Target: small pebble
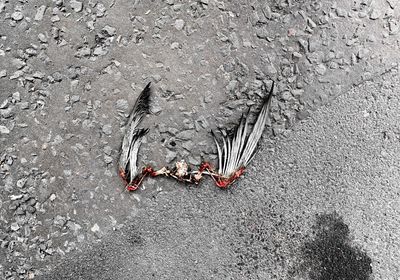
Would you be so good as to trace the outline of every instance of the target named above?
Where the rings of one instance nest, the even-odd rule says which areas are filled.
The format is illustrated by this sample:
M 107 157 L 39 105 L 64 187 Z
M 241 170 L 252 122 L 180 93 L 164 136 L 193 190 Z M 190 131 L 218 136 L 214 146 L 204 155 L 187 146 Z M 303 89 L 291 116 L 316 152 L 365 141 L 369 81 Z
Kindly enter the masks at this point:
M 281 93 L 281 98 L 285 101 L 287 101 L 292 97 L 290 92 L 289 91 L 285 91 Z
M 176 138 L 178 138 L 182 140 L 190 140 L 193 136 L 193 131 L 189 130 L 187 130 L 179 132 L 176 136 Z
M 12 231 L 16 231 L 20 229 L 20 226 L 15 222 L 13 223 L 12 223 L 10 227 Z
M 17 195 L 12 195 L 10 196 L 10 200 L 13 201 L 21 199 L 23 196 L 24 195 L 21 194 Z
M 106 25 L 102 30 L 106 32 L 109 35 L 107 36 L 111 36 L 115 35 L 116 31 L 116 28 L 112 27 L 108 25 Z
M 167 163 L 171 163 L 175 158 L 176 160 L 177 154 L 175 151 L 168 150 L 166 157 L 166 159 Z
M 24 101 L 26 102 L 21 102 L 19 105 L 22 110 L 30 109 L 29 108 L 29 102 L 28 102 Z
M 40 33 L 39 35 L 38 33 L 38 38 L 41 43 L 47 43 L 48 42 L 47 38 L 44 34 Z
M 5 99 L 0 105 L 0 109 L 4 109 L 8 107 L 9 102 L 8 99 Z
M 16 21 L 18 21 L 22 20 L 24 16 L 23 16 L 22 12 L 18 11 L 17 11 L 15 12 L 11 15 L 11 18 Z
M 111 164 L 113 162 L 113 158 L 107 155 L 105 155 L 104 158 L 104 162 L 107 164 Z
M 14 92 L 12 95 L 12 99 L 17 102 L 19 102 L 21 100 L 20 97 L 20 93 L 18 92 Z
M 10 132 L 10 130 L 5 126 L 0 125 L 0 134 L 9 134 Z
M 369 50 L 367 48 L 363 48 L 359 50 L 357 54 L 357 58 L 362 59 L 366 57 L 369 53 Z
M 92 226 L 91 230 L 92 232 L 96 232 L 100 231 L 100 229 L 97 223 L 96 223 Z
M 107 135 L 111 135 L 112 133 L 112 126 L 108 124 L 106 126 L 105 124 L 102 128 L 103 133 Z
M 54 22 L 59 22 L 60 21 L 60 17 L 57 15 L 55 15 L 50 18 L 51 22 L 56 23 Z
M 72 95 L 71 98 L 71 102 L 74 103 L 78 102 L 80 100 L 80 96 L 78 95 Z
M 347 13 L 346 12 L 344 9 L 338 8 L 337 7 L 336 12 L 337 16 L 340 17 L 345 17 Z
M 153 105 L 153 107 L 152 105 L 150 109 L 151 113 L 152 114 L 157 115 L 161 113 L 162 109 L 162 107 L 157 105 Z
M 374 8 L 370 15 L 370 19 L 375 20 L 380 18 L 380 14 L 381 15 L 379 10 L 375 9 Z
M 84 46 L 80 48 L 75 52 L 75 54 L 74 55 L 79 58 L 82 57 L 90 56 L 91 54 L 91 50 L 88 46 Z
M 47 7 L 45 5 L 41 5 L 43 6 L 40 6 L 37 10 L 36 14 L 34 18 L 34 20 L 39 21 L 41 21 L 42 20 L 45 13 Z
M 184 20 L 180 19 L 178 19 L 176 20 L 174 25 L 177 30 L 182 30 L 185 24 Z
M 70 3 L 71 8 L 76 12 L 78 12 L 82 11 L 83 7 L 83 6 L 82 2 L 80 2 L 75 0 L 71 0 Z
M 103 152 L 107 155 L 111 155 L 112 151 L 112 148 L 111 147 L 107 145 L 107 147 L 106 145 L 103 149 Z
M 104 46 L 98 46 L 94 49 L 93 53 L 94 55 L 99 56 L 103 56 L 107 54 L 109 52 L 104 48 L 102 47 Z
M 98 2 L 96 6 L 96 16 L 99 17 L 103 17 L 106 11 L 106 9 L 104 5 L 104 4 Z
M 315 68 L 316 72 L 320 75 L 324 75 L 326 73 L 326 69 L 327 70 L 325 65 L 323 64 L 318 64 Z
M 177 42 L 173 42 L 170 46 L 171 49 L 178 49 L 179 47 L 179 43 Z

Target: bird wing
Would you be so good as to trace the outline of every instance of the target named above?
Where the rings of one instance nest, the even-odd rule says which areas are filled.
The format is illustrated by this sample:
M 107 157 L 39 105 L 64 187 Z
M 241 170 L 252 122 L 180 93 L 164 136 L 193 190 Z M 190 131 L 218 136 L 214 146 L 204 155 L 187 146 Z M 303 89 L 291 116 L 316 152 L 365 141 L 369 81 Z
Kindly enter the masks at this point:
M 148 133 L 149 129 L 137 128 L 144 116 L 149 113 L 151 92 L 149 83 L 140 94 L 135 104 L 128 120 L 126 133 L 123 139 L 119 164 L 120 175 L 126 181 L 127 190 L 136 190 L 146 175 L 157 176 L 162 175 L 193 183 L 198 183 L 203 173 L 212 177 L 220 188 L 226 188 L 241 175 L 256 153 L 258 144 L 264 130 L 267 119 L 273 91 L 274 87 L 274 82 L 268 94 L 265 98 L 254 125 L 250 125 L 249 120 L 249 114 L 242 116 L 240 121 L 235 130 L 232 137 L 222 130 L 222 144 L 220 144 L 215 133 L 211 131 L 217 148 L 218 158 L 218 167 L 215 171 L 209 163 L 203 162 L 199 170 L 190 173 L 188 179 L 179 175 L 173 176 L 170 169 L 164 167 L 157 171 L 153 170 L 152 166 L 148 166 L 139 172 L 137 165 L 138 153 L 144 136 Z
M 138 175 L 137 160 L 138 152 L 144 136 L 148 133 L 148 129 L 138 129 L 139 124 L 145 115 L 149 113 L 150 103 L 151 87 L 150 89 L 151 83 L 148 83 L 139 96 L 135 103 L 127 124 L 127 129 L 122 142 L 121 151 L 121 155 L 119 161 L 119 167 L 120 173 L 124 174 L 124 179 L 129 183 Z
M 218 167 L 217 171 L 219 175 L 225 178 L 228 178 L 241 168 L 245 168 L 253 158 L 257 150 L 257 145 L 263 133 L 268 116 L 269 106 L 270 108 L 271 99 L 274 87 L 274 83 L 273 82 L 269 93 L 265 98 L 262 106 L 258 114 L 257 119 L 249 134 L 247 132 L 250 128 L 248 113 L 246 117 L 242 116 L 241 120 L 235 130 L 232 138 L 224 132 L 222 134 L 222 149 L 214 132 L 212 134 L 217 147 L 218 161 Z

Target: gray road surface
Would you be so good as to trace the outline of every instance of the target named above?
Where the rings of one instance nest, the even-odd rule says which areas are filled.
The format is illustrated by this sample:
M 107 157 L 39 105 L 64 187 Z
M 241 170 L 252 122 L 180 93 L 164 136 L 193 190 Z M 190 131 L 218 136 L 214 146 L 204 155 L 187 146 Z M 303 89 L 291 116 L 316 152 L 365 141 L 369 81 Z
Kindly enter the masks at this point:
M 209 183 L 198 187 L 191 187 L 165 182 L 160 192 L 150 188 L 137 193 L 142 198 L 139 204 L 133 197 L 131 214 L 120 230 L 110 232 L 99 241 L 86 247 L 83 251 L 69 257 L 42 279 L 397 279 L 400 274 L 400 188 L 400 168 L 398 159 L 400 155 L 399 91 L 400 81 L 397 70 L 355 88 L 338 98 L 330 105 L 321 107 L 312 117 L 300 123 L 283 137 L 267 138 L 262 142 L 262 148 L 246 176 L 228 191 L 219 190 Z
M 397 75 L 399 58 L 400 3 L 394 0 L 320 1 L 301 0 L 235 1 L 214 0 L 166 1 L 114 0 L 54 0 L 22 1 L 0 0 L 0 277 L 7 279 L 57 278 L 108 279 L 252 279 L 330 279 L 322 271 L 337 279 L 367 279 L 368 275 L 377 279 L 395 279 L 399 278 L 398 235 L 398 120 Z M 209 182 L 196 188 L 161 180 L 146 180 L 143 189 L 133 194 L 124 192 L 116 167 L 126 118 L 140 90 L 149 81 L 153 82 L 152 112 L 143 124 L 151 129 L 141 152 L 141 161 L 159 166 L 184 158 L 192 165 L 198 165 L 203 157 L 212 161 L 216 156 L 209 130 L 218 126 L 232 127 L 249 106 L 260 104 L 263 96 L 262 87 L 276 81 L 276 89 L 261 151 L 244 177 L 229 191 L 218 190 Z

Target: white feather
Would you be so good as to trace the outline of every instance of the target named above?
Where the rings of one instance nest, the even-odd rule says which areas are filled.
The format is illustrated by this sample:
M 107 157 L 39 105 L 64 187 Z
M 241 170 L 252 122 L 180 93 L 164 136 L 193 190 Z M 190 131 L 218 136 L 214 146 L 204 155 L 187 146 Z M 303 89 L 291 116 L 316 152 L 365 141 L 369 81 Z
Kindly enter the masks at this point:
M 217 146 L 218 158 L 218 174 L 226 178 L 228 178 L 235 172 L 241 168 L 247 166 L 250 162 L 255 154 L 258 143 L 263 133 L 268 116 L 274 84 L 273 84 L 269 93 L 265 99 L 256 121 L 248 136 L 247 133 L 249 126 L 249 115 L 241 119 L 236 129 L 235 133 L 232 138 L 222 132 L 222 140 L 223 146 L 222 150 L 216 138 L 215 134 L 213 134 L 215 142 Z

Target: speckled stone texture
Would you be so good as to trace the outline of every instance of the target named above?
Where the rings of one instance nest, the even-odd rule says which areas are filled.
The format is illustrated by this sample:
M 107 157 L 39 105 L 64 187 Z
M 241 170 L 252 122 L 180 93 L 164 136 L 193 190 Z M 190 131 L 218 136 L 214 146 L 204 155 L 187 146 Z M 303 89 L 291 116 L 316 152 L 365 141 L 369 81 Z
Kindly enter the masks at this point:
M 399 277 L 399 127 L 398 72 L 400 3 L 394 0 L 320 1 L 301 0 L 235 1 L 51 0 L 26 1 L 0 0 L 0 279 L 305 279 L 322 277 L 321 267 L 325 262 L 322 233 L 329 237 L 330 224 L 319 230 L 319 217 L 331 217 L 332 224 L 345 229 L 337 246 L 347 252 L 339 262 L 355 256 L 354 269 L 360 269 L 360 278 L 395 279 Z M 257 109 L 264 95 L 261 88 L 276 83 L 269 121 L 259 153 L 243 178 L 227 191 L 218 190 L 209 182 L 197 187 L 191 187 L 165 180 L 148 179 L 137 193 L 125 193 L 116 166 L 127 116 L 141 89 L 151 80 L 154 87 L 151 112 L 142 124 L 151 129 L 141 151 L 141 162 L 160 167 L 184 158 L 192 165 L 198 165 L 202 159 L 215 161 L 215 150 L 209 130 L 218 127 L 233 127 L 248 108 Z M 308 244 L 315 244 L 314 250 L 306 250 Z

